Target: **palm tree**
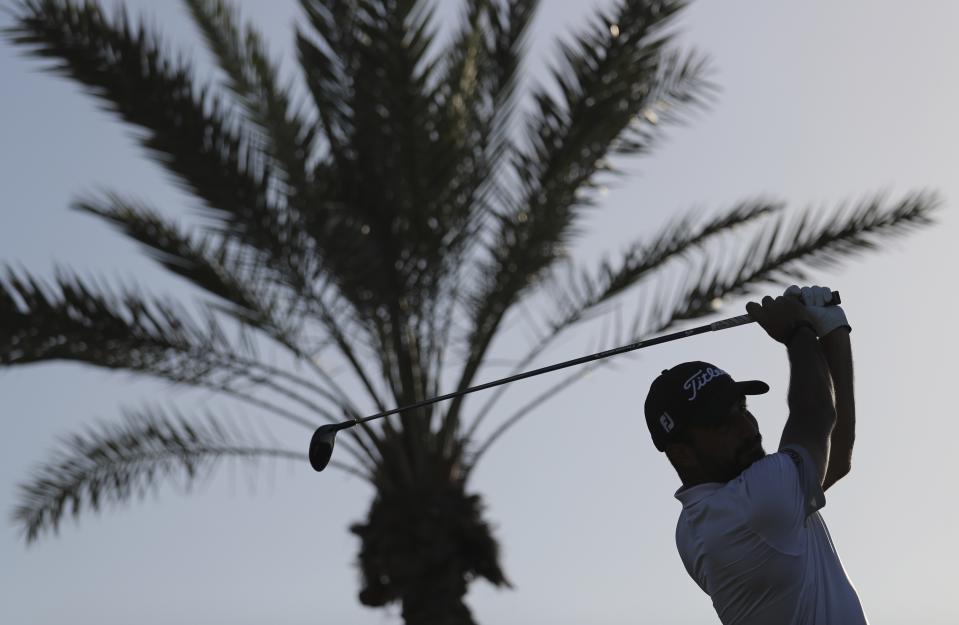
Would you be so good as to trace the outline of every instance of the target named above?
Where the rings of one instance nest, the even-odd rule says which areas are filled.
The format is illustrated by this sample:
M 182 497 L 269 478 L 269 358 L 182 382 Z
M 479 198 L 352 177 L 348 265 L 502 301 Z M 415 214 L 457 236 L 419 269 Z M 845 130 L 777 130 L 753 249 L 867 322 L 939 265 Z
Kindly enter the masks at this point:
M 920 191 L 893 202 L 876 196 L 825 217 L 806 212 L 790 223 L 783 204 L 746 200 L 704 222 L 686 214 L 593 269 L 576 266 L 567 252 L 602 179 L 616 173 L 610 161 L 650 152 L 668 125 L 683 121 L 714 93 L 705 56 L 678 47 L 668 27 L 687 2 L 680 0 L 624 0 L 592 17 L 573 40 L 562 45 L 548 84 L 519 89 L 526 31 L 537 0 L 468 0 L 450 42 L 438 43 L 431 3 L 425 0 L 300 0 L 305 19 L 294 35 L 303 79 L 284 86 L 257 33 L 226 0 L 184 0 L 224 77 L 225 91 L 198 84 L 188 61 L 171 59 L 155 35 L 120 11 L 110 19 L 95 2 L 16 0 L 8 40 L 51 62 L 50 69 L 83 85 L 104 107 L 138 130 L 138 141 L 201 205 L 201 222 L 188 228 L 154 208 L 114 192 L 78 199 L 73 207 L 103 219 L 142 245 L 152 258 L 208 295 L 192 308 L 140 290 L 104 287 L 62 269 L 51 283 L 9 266 L 0 280 L 0 363 L 9 366 L 61 359 L 154 376 L 184 386 L 201 387 L 307 428 L 425 399 L 449 385 L 462 390 L 474 383 L 500 330 L 531 301 L 549 302 L 539 338 L 515 367 L 522 370 L 564 333 L 659 274 L 672 259 L 700 257 L 672 298 L 657 294 L 618 340 L 634 341 L 715 312 L 715 300 L 752 294 L 763 284 L 808 280 L 802 267 L 826 267 L 932 221 L 936 197 Z M 468 491 L 469 477 L 483 455 L 512 425 L 588 371 L 586 366 L 508 416 L 483 439 L 477 427 L 497 407 L 498 391 L 467 415 L 463 397 L 350 430 L 331 466 L 367 480 L 376 491 L 367 519 L 351 528 L 361 538 L 362 602 L 371 607 L 401 602 L 406 623 L 471 623 L 464 599 L 469 582 L 480 576 L 499 586 L 508 586 L 479 495 Z M 198 478 L 225 458 L 290 457 L 305 460 L 305 452 L 266 445 L 211 416 L 154 405 L 128 411 L 123 420 L 77 433 L 24 484 L 15 517 L 29 543 L 55 530 L 64 516 L 132 499 L 145 488 L 174 477 Z M 761 221 L 734 263 L 721 263 L 707 248 L 716 238 Z M 265 345 L 283 352 L 295 366 L 270 365 L 260 354 Z M 361 387 L 369 403 L 358 404 L 348 386 Z

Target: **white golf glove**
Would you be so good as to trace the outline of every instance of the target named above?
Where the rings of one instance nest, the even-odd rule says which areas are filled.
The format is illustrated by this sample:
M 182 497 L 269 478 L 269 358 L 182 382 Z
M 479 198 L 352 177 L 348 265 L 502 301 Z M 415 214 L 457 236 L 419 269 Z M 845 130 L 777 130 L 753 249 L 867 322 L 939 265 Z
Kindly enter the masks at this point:
M 842 308 L 838 305 L 826 306 L 832 299 L 832 291 L 827 287 L 816 286 L 800 288 L 796 285 L 791 285 L 784 291 L 784 295 L 793 295 L 800 298 L 813 320 L 817 334 L 821 338 L 838 328 L 845 327 L 852 331 Z

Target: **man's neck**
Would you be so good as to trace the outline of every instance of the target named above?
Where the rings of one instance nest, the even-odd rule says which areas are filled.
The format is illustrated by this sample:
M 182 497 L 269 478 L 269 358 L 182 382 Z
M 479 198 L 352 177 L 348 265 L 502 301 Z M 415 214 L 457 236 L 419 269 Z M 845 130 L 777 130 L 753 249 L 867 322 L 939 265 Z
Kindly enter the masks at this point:
M 736 478 L 726 478 L 712 473 L 708 473 L 699 469 L 694 469 L 679 476 L 683 484 L 683 488 L 690 488 L 701 484 L 710 483 L 726 483 Z
M 683 488 L 691 488 L 691 487 L 706 483 L 722 483 L 721 481 L 705 475 L 699 474 L 701 475 L 683 477 L 682 480 Z

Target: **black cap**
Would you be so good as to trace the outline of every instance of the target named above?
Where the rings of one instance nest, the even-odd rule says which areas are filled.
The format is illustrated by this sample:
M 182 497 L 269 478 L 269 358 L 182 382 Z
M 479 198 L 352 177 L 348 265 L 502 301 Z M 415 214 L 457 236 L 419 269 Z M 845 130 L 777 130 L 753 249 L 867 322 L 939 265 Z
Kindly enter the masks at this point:
M 737 382 L 726 372 L 712 364 L 700 361 L 681 363 L 665 371 L 652 383 L 645 404 L 646 421 L 654 444 L 659 451 L 664 451 L 667 444 L 679 436 L 688 425 L 707 425 L 721 420 L 742 395 L 757 395 L 769 392 L 769 385 L 759 380 Z

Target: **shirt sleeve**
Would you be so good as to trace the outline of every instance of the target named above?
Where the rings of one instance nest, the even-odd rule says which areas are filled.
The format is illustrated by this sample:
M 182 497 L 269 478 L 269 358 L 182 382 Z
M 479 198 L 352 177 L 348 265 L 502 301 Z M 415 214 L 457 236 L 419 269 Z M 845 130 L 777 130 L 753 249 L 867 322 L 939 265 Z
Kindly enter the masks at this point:
M 808 452 L 800 445 L 789 445 L 782 448 L 779 452 L 789 456 L 796 468 L 800 483 L 799 485 L 804 501 L 804 518 L 825 506 L 825 496 L 820 483 L 814 462 Z
M 789 537 L 805 524 L 807 517 L 825 506 L 825 497 L 818 479 L 813 461 L 805 449 L 797 445 L 791 445 L 754 463 L 739 476 L 741 491 L 746 501 L 745 510 L 751 526 L 771 542 L 784 547 L 790 543 Z

